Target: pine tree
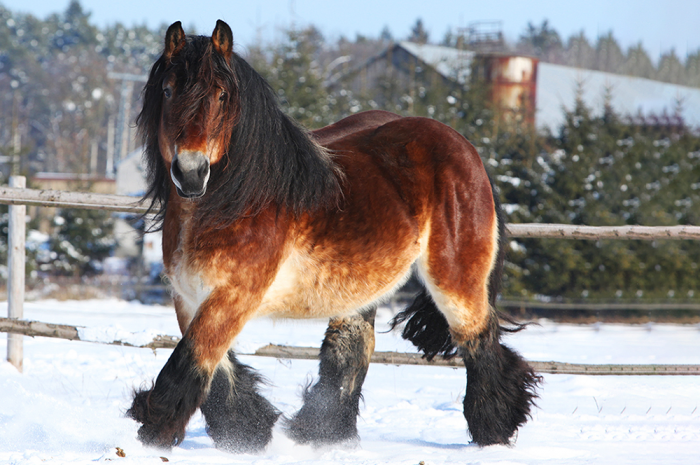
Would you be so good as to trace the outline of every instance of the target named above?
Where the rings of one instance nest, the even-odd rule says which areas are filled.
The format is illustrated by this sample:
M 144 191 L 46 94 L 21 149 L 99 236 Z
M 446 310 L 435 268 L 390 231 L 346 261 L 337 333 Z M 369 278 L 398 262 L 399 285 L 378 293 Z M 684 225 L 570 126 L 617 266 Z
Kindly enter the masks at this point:
M 643 47 L 641 42 L 628 50 L 626 59 L 622 69 L 622 73 L 629 75 L 648 79 L 652 79 L 656 74 L 656 70 L 647 52 Z
M 54 220 L 55 231 L 50 240 L 50 244 L 52 260 L 48 268 L 55 273 L 80 276 L 96 272 L 99 268 L 99 263 L 111 253 L 115 246 L 113 231 L 113 220 L 108 212 L 93 210 L 65 209 L 59 211 Z
M 516 48 L 523 53 L 534 55 L 544 61 L 554 63 L 558 63 L 562 61 L 564 51 L 561 39 L 557 31 L 549 26 L 549 22 L 545 18 L 539 27 L 535 26 L 532 22 L 528 23 L 526 30 L 520 37 Z
M 428 43 L 429 37 L 429 33 L 425 28 L 422 19 L 418 18 L 415 23 L 411 30 L 411 32 L 407 39 L 408 41 L 417 43 L 424 44 Z
M 686 84 L 690 86 L 696 87 L 700 87 L 700 50 L 698 50 L 693 53 L 688 55 L 686 61 L 685 68 L 686 66 Z
M 595 50 L 591 45 L 583 31 L 582 31 L 577 35 L 571 36 L 568 40 L 565 55 L 566 56 L 565 63 L 570 66 L 588 69 L 594 69 L 596 58 L 596 54 Z
M 604 35 L 599 37 L 596 46 L 596 62 L 595 69 L 602 71 L 613 73 L 619 73 L 623 72 L 623 68 L 625 61 L 625 57 L 619 45 L 612 32 L 611 31 Z
M 685 68 L 676 54 L 674 49 L 669 52 L 662 54 L 659 64 L 656 79 L 675 84 L 683 84 L 686 82 L 685 73 Z

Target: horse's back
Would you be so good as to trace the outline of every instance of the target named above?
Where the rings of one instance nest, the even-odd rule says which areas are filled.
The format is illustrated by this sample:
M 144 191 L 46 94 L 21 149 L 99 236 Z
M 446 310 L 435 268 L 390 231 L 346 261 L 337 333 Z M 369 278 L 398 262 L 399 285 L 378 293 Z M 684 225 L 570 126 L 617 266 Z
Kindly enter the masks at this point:
M 381 110 L 372 110 L 351 115 L 325 127 L 312 131 L 312 135 L 320 145 L 326 146 L 346 136 L 360 132 L 369 129 L 374 129 L 384 124 L 401 118 L 400 116 L 393 113 Z
M 417 218 L 424 214 L 430 214 L 426 210 L 455 194 L 462 197 L 454 207 L 471 209 L 485 201 L 489 218 L 493 212 L 492 191 L 491 184 L 478 152 L 461 134 L 444 124 L 432 119 L 417 117 L 402 117 L 386 112 L 376 112 L 376 118 L 353 121 L 355 130 L 346 132 L 342 137 L 328 139 L 327 147 L 336 156 L 336 160 L 347 178 L 345 195 L 351 202 L 355 195 L 364 193 L 368 189 L 376 194 L 393 191 Z M 357 209 L 371 208 L 371 203 L 353 205 Z

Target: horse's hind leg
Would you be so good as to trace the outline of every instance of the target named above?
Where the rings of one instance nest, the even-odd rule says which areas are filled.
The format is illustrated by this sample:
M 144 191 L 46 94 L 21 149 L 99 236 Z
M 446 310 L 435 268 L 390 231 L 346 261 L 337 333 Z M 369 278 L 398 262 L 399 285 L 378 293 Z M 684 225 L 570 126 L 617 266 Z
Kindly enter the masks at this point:
M 474 442 L 482 446 L 492 444 L 508 444 L 510 439 L 529 416 L 539 378 L 523 358 L 500 342 L 501 329 L 494 305 L 503 265 L 504 225 L 496 207 L 496 213 L 492 213 L 489 222 L 484 211 L 463 211 L 461 215 L 451 215 L 445 209 L 443 217 L 452 221 L 438 221 L 440 214 L 432 224 L 427 247 L 418 261 L 418 270 L 425 283 L 426 290 L 421 293 L 411 307 L 397 317 L 396 322 L 406 321 L 404 337 L 410 340 L 430 357 L 441 354 L 462 356 L 467 370 L 467 386 L 464 401 L 464 415 Z M 483 197 L 482 202 L 464 202 L 462 206 L 493 204 L 491 199 Z M 476 223 L 474 218 L 482 218 Z
M 477 337 L 469 340 L 460 347 L 467 371 L 467 386 L 464 402 L 464 414 L 473 440 L 481 446 L 493 444 L 508 444 L 511 438 L 520 426 L 524 424 L 530 416 L 530 410 L 536 396 L 535 389 L 540 380 L 526 361 L 516 352 L 499 342 L 500 327 L 495 313 L 489 320 L 489 326 Z
M 487 315 L 486 324 L 480 332 L 468 337 L 453 330 L 441 309 L 424 289 L 409 308 L 395 317 L 394 326 L 405 322 L 403 337 L 411 341 L 430 359 L 439 354 L 449 358 L 458 354 L 462 356 L 467 370 L 467 386 L 464 401 L 464 413 L 473 441 L 481 446 L 496 444 L 507 444 L 518 428 L 527 421 L 535 395 L 534 390 L 539 378 L 520 355 L 499 342 L 500 328 L 495 310 Z
M 316 384 L 305 390 L 303 397 L 304 405 L 292 418 L 287 421 L 288 435 L 298 443 L 329 444 L 352 440 L 358 438 L 356 425 L 362 386 L 375 345 L 374 332 L 374 322 L 376 307 L 360 315 L 351 317 L 331 319 L 320 352 L 319 378 Z
M 250 367 L 238 362 L 233 351 L 229 350 L 227 355 L 216 369 L 207 398 L 200 408 L 207 422 L 207 431 L 213 440 L 217 448 L 235 453 L 258 452 L 265 448 L 272 436 L 272 429 L 280 413 L 258 391 L 257 387 L 261 380 L 260 376 Z

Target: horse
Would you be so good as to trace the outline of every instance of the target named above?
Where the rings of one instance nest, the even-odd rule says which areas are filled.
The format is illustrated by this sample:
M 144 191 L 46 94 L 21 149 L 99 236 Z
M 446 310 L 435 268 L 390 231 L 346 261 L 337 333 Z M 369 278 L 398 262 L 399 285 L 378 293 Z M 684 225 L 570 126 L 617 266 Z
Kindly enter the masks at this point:
M 265 316 L 283 318 L 330 318 L 320 352 L 319 378 L 303 391 L 303 405 L 293 416 L 283 418 L 285 433 L 299 444 L 324 445 L 359 440 L 356 424 L 363 383 L 374 348 L 374 321 L 377 305 L 393 294 L 414 273 L 420 277 L 421 289 L 412 304 L 391 322 L 429 358 L 462 356 L 468 380 L 463 405 L 469 433 L 476 445 L 507 444 L 531 414 L 540 378 L 520 355 L 500 342 L 502 331 L 523 329 L 521 325 L 502 325 L 495 306 L 504 262 L 506 230 L 494 186 L 475 148 L 458 132 L 434 120 L 376 111 L 358 113 L 317 131 L 308 131 L 284 114 L 270 85 L 234 51 L 231 27 L 219 19 L 211 36 L 188 36 L 177 21 L 167 29 L 163 53 L 154 64 L 143 92 L 143 107 L 136 122 L 145 150 L 150 208 L 163 232 L 164 271 L 172 286 L 175 312 L 183 336 L 149 389 L 136 390 L 127 416 L 139 422 L 138 439 L 148 446 L 169 448 L 182 442 L 190 416 L 200 407 L 215 447 L 232 452 L 263 451 L 281 414 L 260 392 L 261 375 L 237 359 L 231 345 L 248 320 Z

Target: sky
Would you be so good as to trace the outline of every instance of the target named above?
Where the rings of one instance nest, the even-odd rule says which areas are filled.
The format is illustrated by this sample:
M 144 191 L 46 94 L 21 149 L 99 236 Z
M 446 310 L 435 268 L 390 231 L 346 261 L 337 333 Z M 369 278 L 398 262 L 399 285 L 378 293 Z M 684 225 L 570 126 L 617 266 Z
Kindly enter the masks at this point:
M 234 38 L 240 50 L 259 40 L 270 41 L 281 38 L 281 30 L 293 25 L 298 27 L 314 24 L 329 40 L 344 36 L 352 39 L 357 34 L 376 37 L 386 25 L 396 39 L 406 38 L 418 17 L 422 19 L 433 41 L 440 41 L 450 28 L 465 27 L 475 21 L 500 20 L 505 37 L 515 42 L 530 21 L 538 26 L 546 18 L 564 39 L 583 30 L 590 40 L 611 31 L 625 49 L 641 42 L 655 62 L 663 52 L 673 49 L 682 58 L 700 48 L 700 0 L 528 0 L 479 1 L 467 0 L 404 0 L 398 1 L 366 0 L 338 1 L 328 0 L 217 0 L 195 1 L 171 0 L 167 2 L 148 0 L 81 0 L 82 7 L 91 14 L 92 21 L 100 26 L 121 22 L 126 25 L 143 24 L 154 27 L 180 20 L 189 32 L 210 33 L 218 18 L 228 22 L 234 32 Z M 0 4 L 13 11 L 29 13 L 41 18 L 66 9 L 70 0 L 0 0 Z

